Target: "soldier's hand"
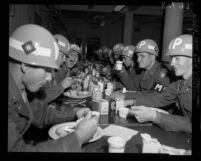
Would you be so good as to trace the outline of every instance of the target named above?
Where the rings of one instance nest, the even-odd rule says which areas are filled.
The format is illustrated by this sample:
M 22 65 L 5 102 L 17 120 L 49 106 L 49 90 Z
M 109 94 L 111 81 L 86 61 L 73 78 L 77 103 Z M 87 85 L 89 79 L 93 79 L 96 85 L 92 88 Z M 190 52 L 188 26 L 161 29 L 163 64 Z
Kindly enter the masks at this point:
M 71 86 L 73 82 L 73 79 L 71 77 L 68 77 L 64 78 L 64 79 L 61 83 L 61 84 L 63 87 L 65 89 Z
M 82 121 L 81 120 L 77 126 L 77 130 L 76 128 L 75 133 L 78 137 L 79 141 L 81 145 L 84 143 L 88 142 L 93 136 L 97 130 L 98 126 L 99 116 L 96 115 L 92 117 L 91 116 L 90 112 Z
M 78 119 L 83 118 L 81 117 L 85 117 L 90 113 L 91 113 L 90 109 L 88 108 L 80 108 L 82 109 L 78 109 L 76 112 L 76 115 Z
M 156 118 L 156 111 L 151 109 L 151 108 L 144 106 L 132 106 L 130 110 L 129 109 L 129 114 L 132 115 L 140 122 L 154 121 Z

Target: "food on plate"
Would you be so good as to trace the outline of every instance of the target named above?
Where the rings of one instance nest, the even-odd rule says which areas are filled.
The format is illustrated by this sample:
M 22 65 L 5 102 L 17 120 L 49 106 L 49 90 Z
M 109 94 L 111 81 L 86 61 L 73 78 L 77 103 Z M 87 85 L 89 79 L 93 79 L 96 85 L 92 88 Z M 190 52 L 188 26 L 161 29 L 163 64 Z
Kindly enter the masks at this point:
M 70 95 L 73 96 L 77 96 L 77 91 L 75 90 L 70 90 Z
M 63 127 L 58 127 L 55 132 L 59 137 L 63 137 L 68 134 L 74 131 L 74 129 L 75 131 L 74 126 L 67 126 L 65 127 L 61 126 Z
M 89 94 L 89 91 L 77 91 L 77 94 L 80 96 L 84 96 Z
M 72 84 L 71 89 L 79 91 L 83 90 L 82 89 L 82 85 L 78 82 L 76 82 Z

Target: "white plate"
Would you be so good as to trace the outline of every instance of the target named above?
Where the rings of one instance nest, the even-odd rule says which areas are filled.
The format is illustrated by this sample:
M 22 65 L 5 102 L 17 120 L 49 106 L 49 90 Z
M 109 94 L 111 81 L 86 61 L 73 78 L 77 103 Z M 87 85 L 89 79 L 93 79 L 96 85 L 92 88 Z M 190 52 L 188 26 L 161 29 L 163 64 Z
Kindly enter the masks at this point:
M 75 126 L 76 126 L 76 122 L 66 122 L 68 123 L 63 123 L 55 125 L 51 128 L 50 129 L 48 132 L 49 136 L 53 139 L 56 140 L 61 137 L 56 134 L 56 130 L 59 128 L 63 128 L 62 127 L 66 129 L 68 129 L 69 126 L 69 130 L 70 129 Z M 98 127 L 97 131 L 96 132 L 92 138 L 92 139 L 88 141 L 91 142 L 92 142 L 97 140 L 101 138 L 102 136 L 102 128 Z
M 66 92 L 62 94 L 70 98 L 86 98 L 91 96 L 91 94 L 90 93 L 85 95 L 71 95 L 70 92 Z

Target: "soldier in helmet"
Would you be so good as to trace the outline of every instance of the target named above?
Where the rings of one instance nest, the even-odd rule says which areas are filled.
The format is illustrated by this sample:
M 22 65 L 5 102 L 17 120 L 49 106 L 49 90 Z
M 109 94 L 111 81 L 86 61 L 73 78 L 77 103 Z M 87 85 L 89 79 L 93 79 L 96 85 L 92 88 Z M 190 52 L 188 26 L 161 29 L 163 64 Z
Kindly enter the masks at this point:
M 137 60 L 138 66 L 140 69 L 143 69 L 142 73 L 140 75 L 139 79 L 134 79 L 135 83 L 137 87 L 136 91 L 148 91 L 153 90 L 159 92 L 161 92 L 164 88 L 168 86 L 170 82 L 169 74 L 169 70 L 162 64 L 156 60 L 156 59 L 158 55 L 158 50 L 159 52 L 158 46 L 155 41 L 154 41 L 150 39 L 146 39 L 141 41 L 137 44 L 135 52 L 137 56 Z
M 37 109 L 37 114 L 30 106 L 27 96 L 27 91 L 32 92 L 37 92 L 47 82 L 47 77 L 51 77 L 51 69 L 59 69 L 58 65 L 56 62 L 59 52 L 58 46 L 52 34 L 44 28 L 40 26 L 32 24 L 27 24 L 19 27 L 13 32 L 9 39 L 9 88 L 8 111 L 8 151 L 12 151 L 17 152 L 17 151 L 46 152 L 81 152 L 81 146 L 91 138 L 95 132 L 97 128 L 98 117 L 91 118 L 91 113 L 88 108 L 80 109 L 71 109 L 70 113 L 60 113 L 61 117 L 52 115 L 51 110 L 47 109 Z M 77 129 L 72 133 L 57 140 L 50 140 L 35 145 L 25 142 L 24 135 L 34 121 L 35 120 L 40 120 L 42 124 L 52 124 L 66 121 L 68 120 L 68 116 L 80 118 L 86 116 L 78 125 Z
M 68 68 L 66 65 L 65 60 L 70 48 L 70 45 L 68 41 L 64 36 L 59 34 L 55 34 L 54 37 L 55 38 L 59 48 L 58 58 L 57 58 L 56 62 L 59 68 L 60 69 L 52 69 L 52 79 L 48 78 L 46 84 L 39 91 L 34 93 L 27 91 L 27 95 L 29 102 L 30 105 L 34 112 L 36 111 L 36 113 L 37 117 L 41 117 L 40 114 L 42 113 L 37 112 L 37 109 L 44 109 L 49 108 L 50 111 L 51 109 L 52 117 L 54 114 L 54 116 L 58 115 L 58 109 L 61 109 L 61 105 L 57 106 L 56 99 L 63 93 L 65 89 L 70 87 L 73 81 L 71 77 L 68 76 Z M 38 125 L 35 127 L 39 127 L 39 129 L 44 128 L 45 124 L 42 127 L 41 122 L 41 120 L 37 119 L 34 120 L 34 125 Z M 49 77 L 51 76 L 50 74 Z
M 64 81 L 64 77 L 65 79 L 67 75 L 68 77 L 69 67 L 67 65 L 66 61 L 66 57 L 68 57 L 68 53 L 70 50 L 70 44 L 66 37 L 60 34 L 55 34 L 54 36 L 56 40 L 59 47 L 59 54 L 57 62 L 60 67 L 60 69 L 55 71 L 55 78 L 56 84 L 59 84 L 63 79 Z
M 172 83 L 161 93 L 154 93 L 152 92 L 148 93 L 141 91 L 135 93 L 129 94 L 130 93 L 122 94 L 115 94 L 111 97 L 117 98 L 120 97 L 124 97 L 128 104 L 132 105 L 134 101 L 136 106 L 132 106 L 129 112 L 131 115 L 135 116 L 138 121 L 141 122 L 151 121 L 157 124 L 163 128 L 169 131 L 184 131 L 192 134 L 192 35 L 180 35 L 171 41 L 168 48 L 167 55 L 171 57 L 171 66 L 173 66 L 176 76 L 181 76 L 182 79 Z M 180 109 L 180 115 L 169 114 L 158 112 L 149 107 L 154 107 L 161 108 L 177 101 L 179 111 Z
M 115 62 L 120 59 L 120 57 L 121 53 L 124 48 L 124 45 L 120 43 L 116 43 L 118 44 L 114 45 L 113 50 L 113 55 Z
M 101 75 L 105 76 L 106 78 L 111 79 L 111 72 L 113 65 L 114 61 L 113 63 L 113 58 L 111 61 L 112 52 L 113 51 L 106 46 L 104 46 L 102 47 L 102 51 L 103 59 L 104 59 L 101 64 Z
M 77 74 L 77 73 L 80 69 L 82 66 L 81 62 L 79 62 L 79 56 L 80 58 L 82 53 L 80 47 L 76 44 L 71 44 L 70 49 L 70 50 L 67 55 L 66 62 L 67 66 L 70 70 L 69 76 L 71 76 Z
M 137 88 L 135 84 L 134 78 L 135 79 L 137 79 L 136 69 L 136 65 L 134 61 L 134 58 L 135 46 L 131 45 L 126 45 L 128 46 L 125 46 L 121 54 L 122 56 L 124 66 L 122 66 L 122 68 L 120 72 L 119 71 L 118 76 L 122 85 L 128 90 L 136 90 Z M 115 85 L 118 86 L 118 83 Z

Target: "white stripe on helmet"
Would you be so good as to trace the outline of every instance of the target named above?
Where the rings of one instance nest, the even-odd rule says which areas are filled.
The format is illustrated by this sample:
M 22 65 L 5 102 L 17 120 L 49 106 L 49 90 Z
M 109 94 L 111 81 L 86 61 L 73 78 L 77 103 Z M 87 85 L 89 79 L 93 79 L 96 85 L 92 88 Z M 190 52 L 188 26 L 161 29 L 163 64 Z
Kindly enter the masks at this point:
M 38 46 L 39 45 L 35 45 L 33 44 L 36 49 L 36 50 L 30 53 L 31 54 L 38 56 L 52 57 L 51 56 L 51 49 Z M 22 44 L 23 46 L 24 42 L 22 42 L 13 38 L 10 38 L 9 41 L 9 46 L 14 48 L 16 49 L 24 52 L 23 47 L 22 49 Z

